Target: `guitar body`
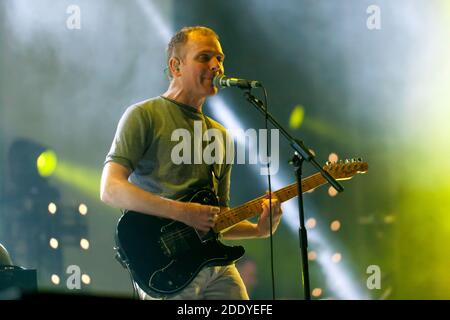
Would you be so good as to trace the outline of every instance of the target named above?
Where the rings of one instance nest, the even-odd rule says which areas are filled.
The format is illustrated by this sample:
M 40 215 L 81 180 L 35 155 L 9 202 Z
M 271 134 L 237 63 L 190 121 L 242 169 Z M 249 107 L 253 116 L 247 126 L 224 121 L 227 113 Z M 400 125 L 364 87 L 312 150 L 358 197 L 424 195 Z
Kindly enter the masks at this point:
M 177 221 L 157 217 L 132 211 L 126 211 L 119 220 L 116 231 L 116 244 L 119 258 L 127 265 L 135 282 L 148 294 L 154 297 L 172 295 L 177 293 L 189 285 L 203 267 L 207 266 L 228 265 L 242 257 L 245 252 L 243 246 L 226 246 L 218 241 L 218 235 L 212 231 L 206 234 L 201 234 L 195 229 Z M 203 189 L 181 200 L 216 206 L 218 205 L 216 196 L 210 189 Z

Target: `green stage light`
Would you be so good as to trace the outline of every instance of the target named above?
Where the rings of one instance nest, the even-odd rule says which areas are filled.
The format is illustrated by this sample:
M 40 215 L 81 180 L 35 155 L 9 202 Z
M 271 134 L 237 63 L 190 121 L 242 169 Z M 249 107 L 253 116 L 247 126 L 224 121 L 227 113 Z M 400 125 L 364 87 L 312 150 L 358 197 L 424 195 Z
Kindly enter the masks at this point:
M 298 129 L 302 125 L 304 118 L 304 107 L 301 105 L 296 105 L 293 110 L 290 116 L 290 119 L 289 124 L 292 129 Z
M 39 174 L 43 177 L 47 177 L 51 176 L 54 172 L 56 168 L 57 164 L 57 157 L 55 153 L 51 150 L 46 150 L 39 155 L 36 163 Z
M 54 174 L 54 178 L 59 181 L 65 184 L 73 187 L 97 200 L 99 196 L 100 188 L 101 172 L 102 174 L 101 168 L 93 167 L 95 168 L 86 167 L 80 164 L 75 163 L 65 159 L 60 160 Z M 83 215 L 87 214 L 88 210 L 87 206 L 83 204 L 78 209 L 80 214 Z

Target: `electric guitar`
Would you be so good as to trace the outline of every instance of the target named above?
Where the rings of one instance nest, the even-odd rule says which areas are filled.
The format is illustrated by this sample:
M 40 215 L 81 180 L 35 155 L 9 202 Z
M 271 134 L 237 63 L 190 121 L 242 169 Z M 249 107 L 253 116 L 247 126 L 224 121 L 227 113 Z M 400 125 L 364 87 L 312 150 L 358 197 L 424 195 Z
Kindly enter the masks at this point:
M 125 211 L 118 222 L 116 230 L 116 257 L 122 265 L 129 270 L 134 281 L 150 296 L 157 297 L 173 295 L 185 288 L 195 277 L 204 266 L 228 265 L 240 259 L 245 252 L 243 246 L 226 246 L 219 241 L 219 234 L 223 231 L 246 219 L 262 213 L 261 203 L 267 197 L 264 195 L 235 208 L 220 211 L 214 227 L 206 234 L 180 222 L 132 211 Z M 328 172 L 337 180 L 346 180 L 352 178 L 355 174 L 368 172 L 368 164 L 360 159 L 336 163 L 329 163 L 323 167 Z M 190 195 L 178 200 L 218 206 L 217 196 L 210 189 L 201 189 Z M 310 191 L 327 182 L 319 172 L 301 180 L 303 192 Z M 294 183 L 274 192 L 280 201 L 284 202 L 298 195 L 297 183 Z

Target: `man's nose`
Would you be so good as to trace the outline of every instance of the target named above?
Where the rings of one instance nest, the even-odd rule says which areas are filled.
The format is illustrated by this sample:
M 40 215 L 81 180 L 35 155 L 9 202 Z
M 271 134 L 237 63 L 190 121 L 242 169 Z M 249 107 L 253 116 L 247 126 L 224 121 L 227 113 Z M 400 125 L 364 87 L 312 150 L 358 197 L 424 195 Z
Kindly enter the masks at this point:
M 214 59 L 211 59 L 211 63 L 210 66 L 211 70 L 215 72 L 219 71 L 223 71 L 223 66 L 221 62 L 216 58 L 212 58 Z

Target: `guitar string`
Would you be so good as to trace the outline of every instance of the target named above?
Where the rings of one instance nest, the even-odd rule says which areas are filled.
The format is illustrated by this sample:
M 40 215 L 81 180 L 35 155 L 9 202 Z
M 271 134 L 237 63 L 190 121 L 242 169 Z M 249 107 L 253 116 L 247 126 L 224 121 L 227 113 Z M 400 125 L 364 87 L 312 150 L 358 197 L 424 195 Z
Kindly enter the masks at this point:
M 230 210 L 230 212 L 225 212 L 221 218 L 222 221 L 226 219 L 226 216 L 231 216 L 227 219 L 233 221 L 234 223 L 233 219 L 240 215 L 244 209 L 247 211 L 249 207 L 256 205 L 264 199 L 265 199 L 265 195 L 257 198 L 240 207 Z M 169 243 L 183 238 L 183 237 L 191 232 L 194 228 L 190 226 L 185 227 L 176 231 L 169 235 L 163 238 L 163 240 L 169 242 L 165 244 L 171 244 Z M 306 178 L 302 184 L 306 185 L 312 182 L 318 182 L 318 180 L 322 180 L 320 174 L 316 174 L 310 177 Z M 294 183 L 273 193 L 277 194 L 280 193 L 291 193 L 296 185 Z M 236 224 L 244 219 L 242 219 L 235 223 Z
M 231 220 L 235 225 L 245 219 L 240 219 L 241 211 L 245 209 L 247 211 L 249 207 L 255 206 L 261 201 L 265 199 L 265 195 L 252 200 L 241 206 L 224 213 L 221 220 L 223 221 L 225 219 L 229 216 L 228 220 Z M 170 243 L 183 238 L 183 237 L 191 232 L 194 228 L 190 226 L 185 227 L 172 233 L 167 236 L 162 236 L 163 241 Z M 314 188 L 318 187 L 326 181 L 319 172 L 302 181 L 302 188 L 304 187 L 308 188 L 307 184 L 315 183 L 317 184 Z M 281 193 L 285 193 L 290 194 L 296 186 L 294 183 L 274 192 L 278 196 L 276 197 L 282 198 L 278 195 Z M 295 196 L 289 196 L 286 200 L 280 199 L 282 203 L 283 202 Z M 234 223 L 233 218 L 237 218 L 241 220 Z M 252 213 L 249 217 L 256 215 Z M 310 190 L 313 189 L 310 185 Z M 232 226 L 233 224 L 228 225 Z
M 177 230 L 165 237 L 163 235 L 162 237 L 164 241 L 172 242 L 178 240 L 182 238 L 193 230 L 195 230 L 196 229 L 190 226 L 186 226 L 181 229 Z M 235 211 L 233 213 L 225 212 L 221 218 L 221 220 L 223 220 L 227 218 L 226 216 L 234 216 L 233 218 L 229 217 L 228 220 L 232 220 L 238 216 L 240 212 L 244 209 L 249 209 L 246 207 L 256 204 L 250 204 L 250 202 L 248 203 L 242 207 L 234 209 L 231 210 Z M 256 199 L 251 202 L 253 202 L 259 199 Z M 236 222 L 237 223 L 240 221 Z
M 223 213 L 223 214 L 220 218 L 221 221 L 230 220 L 234 223 L 229 225 L 231 226 L 243 220 L 243 219 L 236 222 L 232 220 L 236 218 L 240 219 L 239 216 L 244 212 L 249 212 L 249 206 L 250 210 L 255 208 L 250 208 L 258 205 L 261 201 L 265 199 L 265 196 L 261 196 L 239 207 Z M 164 238 L 163 240 L 172 241 L 178 240 L 195 228 L 188 226 L 174 232 L 170 235 Z M 281 192 L 285 193 L 289 193 L 293 191 L 288 189 L 292 189 L 296 185 L 291 185 L 279 190 L 275 193 Z M 252 213 L 250 216 L 255 214 Z M 227 218 L 228 215 L 228 220 Z
M 231 216 L 227 219 L 232 221 L 244 212 L 248 212 L 249 207 L 258 205 L 261 201 L 265 199 L 265 196 L 261 196 L 237 208 L 232 209 L 229 211 L 223 213 L 222 217 L 220 217 L 222 221 L 226 220 L 227 216 Z M 176 237 L 181 238 L 194 228 L 190 226 L 187 226 L 183 228 L 174 232 L 171 236 L 164 237 L 164 240 L 173 241 Z M 289 193 L 294 190 L 288 190 L 294 188 L 296 184 L 290 185 L 275 192 L 275 194 L 280 193 Z M 243 220 L 243 219 L 233 223 L 235 224 Z
M 257 205 L 261 200 L 265 199 L 265 196 L 261 196 L 257 198 L 240 207 L 229 210 L 233 213 L 225 212 L 221 220 L 223 221 L 226 216 L 234 216 L 227 219 L 233 221 L 233 219 L 240 215 L 244 209 L 247 211 L 249 207 Z M 185 227 L 176 231 L 169 235 L 163 238 L 163 240 L 169 242 L 165 244 L 171 244 L 169 243 L 183 238 L 183 237 L 191 232 L 194 228 L 190 226 Z M 320 174 L 316 174 L 312 176 L 305 179 L 302 184 L 306 185 L 312 182 L 323 182 L 323 179 Z M 275 192 L 275 194 L 280 193 L 291 193 L 296 185 L 294 184 L 285 187 Z M 244 219 L 234 223 L 235 225 L 236 224 Z M 317 187 L 321 184 L 319 184 L 315 187 Z M 288 199 L 281 201 L 283 202 Z

